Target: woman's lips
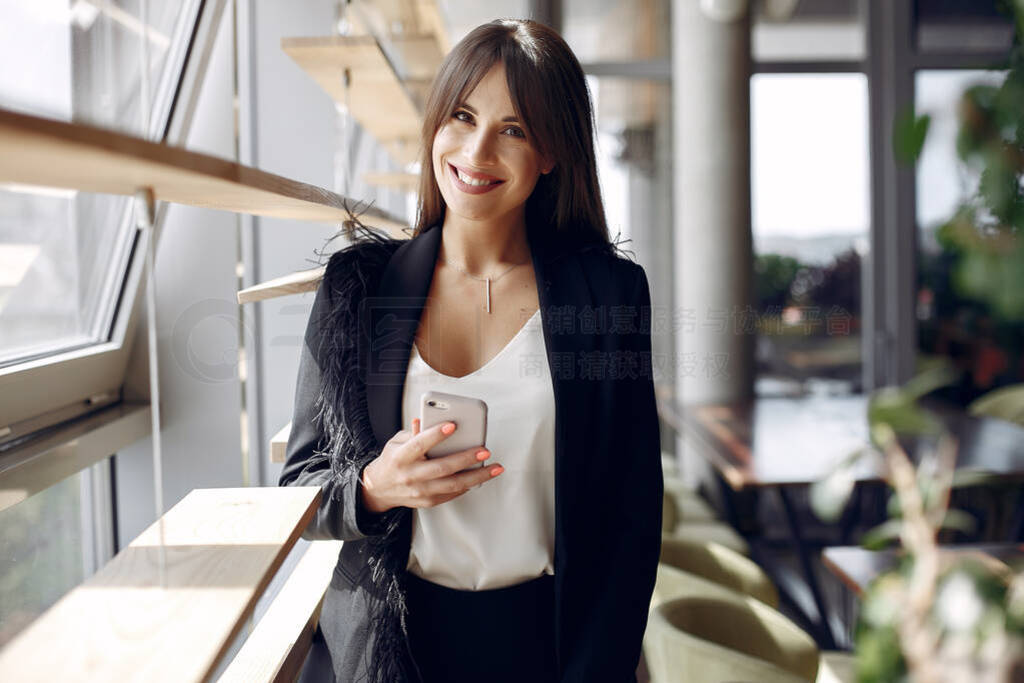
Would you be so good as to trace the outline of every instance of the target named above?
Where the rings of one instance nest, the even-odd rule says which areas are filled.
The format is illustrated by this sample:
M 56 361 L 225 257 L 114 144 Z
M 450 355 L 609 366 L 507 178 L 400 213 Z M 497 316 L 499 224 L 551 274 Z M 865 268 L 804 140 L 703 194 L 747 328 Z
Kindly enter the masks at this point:
M 486 176 L 481 179 L 488 179 L 493 181 L 485 185 L 473 185 L 463 182 L 459 177 L 457 168 L 453 165 L 449 163 L 449 172 L 453 182 L 459 190 L 468 194 L 482 194 L 490 191 L 494 189 L 504 182 L 504 181 Z M 466 172 L 466 175 L 475 178 L 479 174 L 475 174 Z

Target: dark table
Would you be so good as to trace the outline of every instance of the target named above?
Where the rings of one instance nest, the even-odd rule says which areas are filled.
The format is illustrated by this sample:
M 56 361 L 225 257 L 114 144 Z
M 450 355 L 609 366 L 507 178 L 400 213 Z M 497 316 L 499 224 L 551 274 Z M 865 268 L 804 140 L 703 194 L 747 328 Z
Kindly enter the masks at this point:
M 847 586 L 858 595 L 862 595 L 870 582 L 884 572 L 895 567 L 900 556 L 900 551 L 896 550 L 871 551 L 857 546 L 838 546 L 824 549 L 822 555 L 824 565 L 836 575 Z M 1024 544 L 1008 543 L 1004 544 L 970 544 L 951 546 L 942 546 L 941 551 L 945 553 L 966 552 L 981 552 L 1005 563 L 1016 572 L 1024 568 Z
M 824 395 L 767 397 L 744 403 L 704 405 L 683 405 L 662 394 L 657 402 L 662 419 L 680 434 L 685 433 L 718 474 L 730 521 L 738 523 L 732 501 L 732 492 L 754 487 L 773 490 L 779 496 L 806 582 L 810 589 L 819 614 L 816 621 L 820 645 L 831 650 L 835 647 L 835 637 L 828 625 L 824 601 L 812 566 L 803 529 L 788 490 L 795 486 L 807 486 L 825 477 L 851 454 L 868 446 L 867 395 L 828 396 Z M 999 480 L 1024 480 L 1024 428 L 1002 420 L 970 417 L 961 411 L 940 404 L 925 403 L 938 414 L 958 441 L 957 469 L 983 472 Z M 884 479 L 879 458 L 862 457 L 851 471 L 856 481 L 877 481 Z M 1018 518 L 1016 529 L 1024 522 Z
M 685 430 L 699 446 L 699 450 L 735 491 L 750 487 L 806 485 L 826 477 L 849 455 L 868 446 L 867 396 L 856 395 L 788 398 L 765 398 L 741 404 L 677 406 L 664 400 L 658 404 L 662 417 L 679 431 Z M 931 407 L 958 440 L 957 469 L 983 472 L 998 478 L 1024 478 L 1024 428 L 998 419 L 974 417 L 934 403 Z M 868 481 L 883 479 L 878 459 L 864 457 L 852 471 L 857 480 Z

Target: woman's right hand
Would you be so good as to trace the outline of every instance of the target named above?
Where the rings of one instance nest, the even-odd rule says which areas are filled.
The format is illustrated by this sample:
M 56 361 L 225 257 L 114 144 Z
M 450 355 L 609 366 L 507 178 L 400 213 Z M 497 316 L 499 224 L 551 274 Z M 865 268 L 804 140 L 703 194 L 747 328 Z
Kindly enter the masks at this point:
M 499 465 L 489 465 L 485 467 L 473 467 L 490 458 L 490 453 L 483 445 L 436 458 L 427 458 L 425 453 L 455 432 L 455 422 L 443 422 L 425 431 L 420 431 L 420 420 L 415 418 L 412 430 L 402 430 L 389 440 L 379 456 L 363 469 L 363 504 L 370 512 L 381 513 L 398 506 L 414 508 L 433 507 L 462 495 L 471 488 L 500 475 L 504 469 Z

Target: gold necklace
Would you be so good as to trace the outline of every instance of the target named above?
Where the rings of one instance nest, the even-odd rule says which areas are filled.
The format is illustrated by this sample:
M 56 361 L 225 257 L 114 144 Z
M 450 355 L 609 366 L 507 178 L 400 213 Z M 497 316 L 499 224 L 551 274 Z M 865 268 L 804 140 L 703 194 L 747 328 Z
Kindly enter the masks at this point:
M 492 281 L 496 281 L 518 266 L 524 265 L 530 261 L 514 265 L 496 278 L 483 278 L 476 276 L 470 274 L 456 264 L 448 262 L 444 257 L 439 256 L 440 260 L 445 263 L 453 266 L 465 275 L 476 280 L 482 280 L 486 282 L 486 310 L 489 315 L 491 312 L 491 301 L 490 286 Z

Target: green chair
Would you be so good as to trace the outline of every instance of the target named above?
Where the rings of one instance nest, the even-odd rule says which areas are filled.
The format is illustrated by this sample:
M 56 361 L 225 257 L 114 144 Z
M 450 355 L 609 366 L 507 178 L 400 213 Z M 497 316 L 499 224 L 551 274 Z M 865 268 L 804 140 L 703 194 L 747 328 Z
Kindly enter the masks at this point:
M 731 596 L 739 594 L 735 591 L 709 579 L 659 561 L 657 569 L 656 581 L 651 600 L 650 610 L 662 604 L 681 597 L 723 597 L 727 599 Z
M 715 542 L 743 555 L 749 555 L 749 547 L 745 540 L 729 525 L 719 520 L 712 509 L 699 494 L 693 491 L 680 478 L 665 476 L 664 481 L 663 520 L 662 530 L 663 534 L 696 542 Z
M 755 563 L 748 558 L 714 541 L 697 541 L 663 535 L 661 549 L 660 562 L 703 578 L 742 594 L 751 596 L 772 607 L 778 607 L 779 599 L 777 588 L 765 572 Z
M 664 477 L 678 477 L 679 474 L 677 461 L 673 455 L 663 451 L 661 454 L 663 473 Z
M 712 522 L 718 519 L 712 508 L 697 495 L 682 495 L 666 490 L 665 496 L 673 507 L 672 518 L 676 524 L 694 522 Z
M 689 595 L 662 602 L 652 609 L 644 639 L 644 653 L 653 683 L 720 683 L 724 681 L 755 681 L 759 683 L 793 683 L 815 681 L 818 674 L 819 652 L 813 639 L 778 612 L 753 598 L 718 591 L 704 596 Z
M 1024 384 L 1017 384 L 991 391 L 977 399 L 968 406 L 968 412 L 973 416 L 997 418 L 1024 426 Z
M 694 490 L 681 479 L 671 476 L 664 476 L 664 490 L 666 495 L 671 495 L 678 505 L 685 519 L 694 521 L 699 520 L 713 520 L 717 518 L 716 513 L 700 494 Z
M 732 527 L 722 522 L 714 521 L 706 522 L 678 522 L 667 532 L 663 532 L 663 537 L 679 538 L 697 543 L 714 542 L 742 555 L 749 555 L 750 549 L 746 541 Z
M 818 652 L 813 640 L 788 619 L 768 604 L 754 596 L 742 593 L 709 579 L 662 562 L 658 565 L 656 582 L 651 601 L 651 614 L 647 631 L 644 638 L 644 655 L 652 674 L 654 683 L 663 681 L 654 674 L 652 662 L 672 657 L 657 650 L 664 644 L 655 637 L 656 630 L 652 630 L 653 612 L 659 607 L 681 599 L 695 598 L 709 600 L 718 600 L 733 606 L 746 605 L 745 609 L 755 602 L 763 606 L 758 608 L 750 608 L 762 623 L 780 629 L 767 640 L 789 643 L 785 648 L 791 648 L 792 643 L 814 645 L 818 663 L 816 678 L 807 678 L 818 683 L 851 683 L 856 680 L 855 671 L 855 661 L 852 655 L 842 652 Z M 741 666 L 730 679 L 701 678 L 688 669 L 663 680 L 668 683 L 673 681 L 728 680 L 762 680 L 744 678 L 744 670 Z M 768 680 L 792 680 L 788 678 L 770 678 L 779 673 L 769 669 Z M 730 619 L 730 613 L 727 608 L 718 618 Z M 739 654 L 752 654 L 741 647 Z M 670 666 L 678 668 L 682 664 L 675 662 Z M 738 661 L 750 664 L 743 656 Z

